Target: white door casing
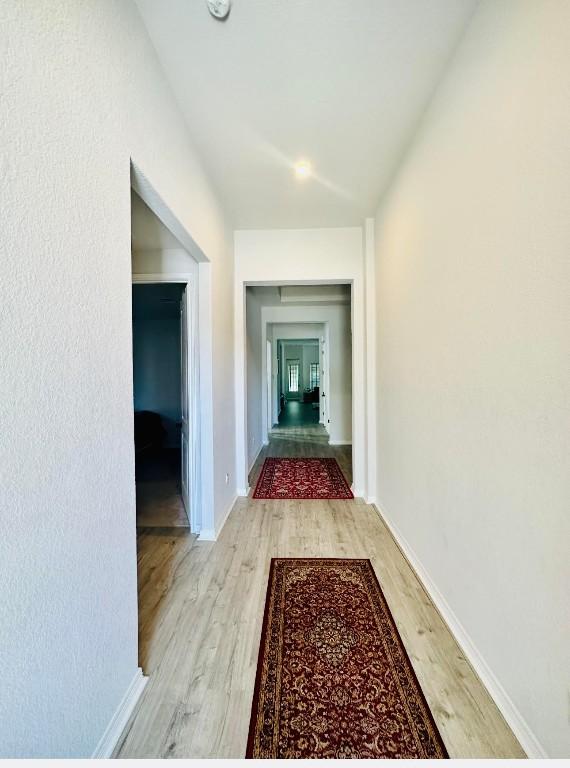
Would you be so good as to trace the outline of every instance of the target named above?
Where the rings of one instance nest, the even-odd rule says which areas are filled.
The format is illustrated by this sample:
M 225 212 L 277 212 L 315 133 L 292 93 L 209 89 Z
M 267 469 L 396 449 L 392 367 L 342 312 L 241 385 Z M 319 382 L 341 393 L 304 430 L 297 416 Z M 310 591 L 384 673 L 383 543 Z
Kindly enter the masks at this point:
M 180 308 L 181 374 L 181 493 L 188 520 L 192 520 L 190 499 L 191 479 L 191 469 L 190 465 L 192 453 L 191 448 L 191 424 L 189 410 L 189 397 L 191 362 L 189 358 L 190 351 L 188 342 L 192 337 L 191 329 L 188 328 L 191 321 L 191 314 L 188 310 L 188 286 L 187 284 L 181 297 Z
M 272 405 L 273 374 L 272 357 L 272 343 L 268 338 L 266 341 L 266 365 L 267 387 L 267 431 L 269 432 L 273 426 Z
M 160 262 L 152 262 L 152 266 L 139 268 L 138 259 L 139 254 L 133 253 L 132 283 L 186 283 L 193 331 L 191 338 L 192 356 L 192 371 L 190 411 L 192 426 L 191 496 L 191 530 L 205 540 L 215 540 L 217 533 L 215 519 L 214 470 L 215 464 L 214 453 L 212 357 L 212 266 L 208 257 L 196 241 L 186 226 L 180 221 L 136 162 L 131 158 L 131 187 L 181 244 L 184 259 L 180 261 L 178 252 L 161 251 Z M 170 258 L 171 252 L 177 258 Z
M 320 343 L 320 375 L 319 398 L 319 419 L 329 433 L 330 431 L 328 416 L 328 402 L 327 398 L 328 386 L 328 374 L 325 339 L 321 336 Z
M 181 496 L 188 516 L 191 532 L 200 534 L 204 526 L 203 510 L 204 498 L 202 484 L 201 443 L 202 437 L 202 414 L 200 408 L 200 350 L 197 287 L 196 279 L 192 274 L 158 273 L 147 274 L 133 273 L 132 278 L 133 284 L 149 284 L 178 283 L 186 285 L 180 309 L 181 375 L 181 407 L 182 417 L 181 438 Z M 208 539 L 212 529 L 206 529 Z

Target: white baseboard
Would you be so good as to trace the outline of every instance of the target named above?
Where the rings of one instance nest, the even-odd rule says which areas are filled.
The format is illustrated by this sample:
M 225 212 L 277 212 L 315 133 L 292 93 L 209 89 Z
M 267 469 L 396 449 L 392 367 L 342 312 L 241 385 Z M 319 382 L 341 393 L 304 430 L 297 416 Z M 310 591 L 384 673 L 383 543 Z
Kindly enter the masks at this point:
M 221 523 L 214 529 L 205 529 L 201 530 L 198 537 L 199 541 L 216 541 L 218 538 L 238 498 L 238 494 L 236 494 L 231 501 L 225 512 Z
M 238 497 L 237 492 L 233 497 L 227 508 L 220 524 L 216 526 L 216 539 L 218 538 L 229 516 L 233 509 Z
M 354 487 L 351 486 L 351 490 L 355 498 L 363 498 L 363 494 L 364 495 L 362 491 L 354 488 Z
M 264 446 L 268 445 L 268 443 L 262 443 L 257 450 L 253 459 L 250 463 L 248 471 L 248 475 L 252 470 Z
M 136 673 L 108 725 L 92 755 L 92 759 L 106 759 L 110 758 L 137 703 L 148 680 L 148 677 L 143 676 L 142 669 L 138 668 Z
M 248 485 L 246 488 L 241 489 L 237 489 L 236 493 L 238 497 L 247 497 L 249 494 L 251 489 Z
M 385 523 L 414 572 L 479 678 L 485 687 L 529 758 L 549 758 L 547 753 L 475 645 L 467 632 L 445 599 L 396 525 L 389 518 L 382 507 L 376 501 L 375 506 L 379 515 Z
M 370 496 L 366 497 L 365 495 L 364 499 L 367 504 L 377 506 L 377 500 L 375 496 Z
M 352 441 L 340 440 L 335 440 L 329 439 L 329 445 L 334 446 L 339 446 L 352 445 Z

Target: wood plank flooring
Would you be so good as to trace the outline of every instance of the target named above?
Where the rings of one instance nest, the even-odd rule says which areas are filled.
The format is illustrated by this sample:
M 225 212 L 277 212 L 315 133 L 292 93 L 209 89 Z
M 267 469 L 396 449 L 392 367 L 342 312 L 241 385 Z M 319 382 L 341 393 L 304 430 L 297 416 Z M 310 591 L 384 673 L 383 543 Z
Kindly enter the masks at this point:
M 290 400 L 292 401 L 286 401 L 279 415 L 279 427 L 301 426 L 319 423 L 319 403 L 305 403 L 301 401 Z
M 136 504 L 137 528 L 156 527 L 178 527 L 189 528 L 189 524 L 181 493 L 180 477 L 181 471 L 181 463 L 180 450 L 170 450 L 144 452 L 136 457 Z
M 524 757 L 524 753 L 437 612 L 374 507 L 360 500 L 302 501 L 258 500 L 239 498 L 217 542 L 201 542 L 182 529 L 147 528 L 139 536 L 140 663 L 149 680 L 139 706 L 125 730 L 115 755 L 122 758 L 244 757 L 246 745 L 269 567 L 271 557 L 367 557 L 371 560 L 419 680 L 451 757 Z M 253 487 L 265 456 L 335 456 L 350 481 L 350 447 L 330 447 L 321 427 L 317 425 L 289 432 L 278 429 L 256 463 L 249 482 Z

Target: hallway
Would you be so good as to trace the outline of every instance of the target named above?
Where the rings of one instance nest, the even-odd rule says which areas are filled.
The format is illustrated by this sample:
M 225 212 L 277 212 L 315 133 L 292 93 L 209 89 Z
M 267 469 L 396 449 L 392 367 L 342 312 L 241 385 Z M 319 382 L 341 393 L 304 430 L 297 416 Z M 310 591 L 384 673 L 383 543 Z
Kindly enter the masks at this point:
M 570 759 L 570 556 L 570 258 L 570 98 L 570 0 L 385 0 L 313 2 L 273 0 L 33 0 L 3 0 L 2 6 L 2 282 L 1 384 L 2 462 L 0 759 L 103 759 L 120 756 L 245 756 L 271 557 L 367 559 L 364 567 L 387 616 L 378 578 L 450 755 Z M 372 736 L 394 755 L 394 728 L 383 715 L 412 711 L 420 690 L 396 705 L 350 684 L 359 677 L 368 685 L 389 636 L 400 649 L 391 618 L 383 634 L 365 610 L 348 631 L 330 635 L 351 648 L 373 628 L 376 646 L 361 642 L 345 687 L 349 702 L 376 706 L 383 724 L 363 709 L 361 720 L 349 720 L 340 709 L 326 722 L 303 716 L 293 728 L 301 758 L 309 736 L 318 750 L 321 732 L 340 742 L 331 755 L 349 754 L 348 739 Z M 298 593 L 299 636 L 306 645 L 331 622 L 309 615 L 306 606 L 353 612 L 360 603 L 354 592 L 324 580 L 319 591 Z M 299 712 L 332 702 L 329 675 L 301 648 L 299 663 L 325 683 L 322 696 L 304 691 Z M 283 642 L 274 654 L 282 668 L 295 625 L 282 595 L 267 604 L 280 610 Z M 286 731 L 261 718 L 275 746 Z M 281 693 L 296 707 L 287 678 Z
M 116 750 L 117 757 L 243 757 L 245 752 L 269 566 L 271 557 L 369 557 L 375 569 L 424 692 L 451 757 L 520 757 L 524 754 L 497 709 L 466 660 L 373 506 L 358 499 L 351 501 L 259 501 L 250 498 L 239 498 L 216 543 L 201 542 L 182 529 L 148 528 L 139 531 L 139 606 L 141 621 L 139 660 L 149 680 L 139 705 Z M 277 429 L 256 463 L 249 480 L 253 487 L 265 456 L 335 456 L 349 481 L 351 476 L 350 446 L 329 446 L 318 425 L 302 429 L 291 439 Z

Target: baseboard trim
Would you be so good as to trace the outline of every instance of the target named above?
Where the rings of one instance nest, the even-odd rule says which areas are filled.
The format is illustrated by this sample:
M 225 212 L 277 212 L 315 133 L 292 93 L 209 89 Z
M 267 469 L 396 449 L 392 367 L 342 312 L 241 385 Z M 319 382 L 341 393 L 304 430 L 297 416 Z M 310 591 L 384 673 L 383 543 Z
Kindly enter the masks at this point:
M 251 489 L 248 485 L 246 488 L 241 489 L 237 489 L 237 493 L 236 491 L 238 497 L 247 497 L 249 494 Z
M 262 443 L 259 447 L 253 459 L 250 463 L 248 471 L 248 475 L 252 470 L 259 457 L 260 454 L 264 447 L 265 446 L 269 444 L 267 443 Z
M 352 445 L 352 441 L 350 439 L 349 441 L 343 440 L 335 440 L 329 439 L 329 445 L 334 446 L 345 446 Z
M 226 510 L 223 518 L 220 524 L 216 528 L 216 539 L 218 538 L 222 531 L 233 509 L 238 498 L 237 492 L 233 497 Z
M 351 487 L 351 490 L 355 498 L 363 498 L 364 495 L 362 491 Z
M 367 504 L 372 505 L 377 507 L 377 500 L 375 496 L 368 496 L 370 497 L 365 497 L 364 499 Z
M 107 726 L 92 755 L 92 759 L 106 759 L 110 758 L 139 700 L 145 686 L 149 678 L 144 676 L 141 668 L 138 668 L 120 703 Z
M 216 541 L 218 538 L 238 498 L 238 494 L 235 494 L 225 512 L 222 522 L 215 529 L 204 529 L 200 531 L 198 538 L 199 541 Z
M 387 527 L 424 589 L 457 642 L 478 677 L 488 692 L 529 758 L 548 758 L 548 754 L 535 735 L 471 639 L 469 635 L 427 572 L 403 535 L 385 512 L 378 502 L 374 502 L 375 509 Z

